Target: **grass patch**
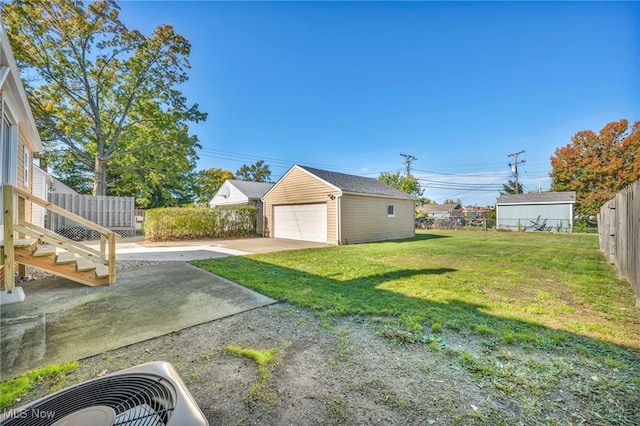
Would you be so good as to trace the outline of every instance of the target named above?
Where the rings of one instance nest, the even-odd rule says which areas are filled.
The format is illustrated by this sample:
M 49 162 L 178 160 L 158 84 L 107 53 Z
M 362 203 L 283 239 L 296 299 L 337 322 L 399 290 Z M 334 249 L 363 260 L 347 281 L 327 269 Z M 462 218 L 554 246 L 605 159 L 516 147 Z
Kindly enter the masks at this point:
M 60 365 L 53 365 L 32 371 L 24 375 L 6 381 L 0 382 L 0 411 L 14 406 L 18 402 L 20 398 L 36 385 L 41 384 L 48 383 L 51 392 L 62 389 L 64 382 L 65 374 L 77 368 L 78 364 L 76 361 Z
M 276 395 L 268 391 L 269 374 L 270 368 L 275 359 L 276 353 L 276 349 L 260 350 L 240 347 L 232 345 L 228 345 L 224 350 L 234 355 L 251 359 L 255 362 L 258 368 L 259 380 L 251 386 L 249 394 L 254 401 L 261 401 L 269 405 L 275 404 Z

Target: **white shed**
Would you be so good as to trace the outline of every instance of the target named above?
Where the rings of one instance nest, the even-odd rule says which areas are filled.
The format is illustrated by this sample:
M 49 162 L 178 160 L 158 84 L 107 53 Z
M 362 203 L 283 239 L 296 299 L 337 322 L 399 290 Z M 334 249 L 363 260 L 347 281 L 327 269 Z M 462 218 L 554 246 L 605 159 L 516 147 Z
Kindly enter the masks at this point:
M 263 235 L 263 208 L 262 197 L 275 185 L 271 183 L 256 182 L 236 180 L 226 180 L 209 203 L 211 208 L 222 206 L 252 206 L 258 208 L 257 217 L 256 231 L 259 235 Z
M 576 192 L 572 191 L 565 192 L 548 192 L 524 194 L 506 194 L 499 197 L 496 204 L 496 220 L 498 229 L 504 229 L 524 231 L 563 232 L 572 232 L 574 221 L 574 207 L 576 200 Z

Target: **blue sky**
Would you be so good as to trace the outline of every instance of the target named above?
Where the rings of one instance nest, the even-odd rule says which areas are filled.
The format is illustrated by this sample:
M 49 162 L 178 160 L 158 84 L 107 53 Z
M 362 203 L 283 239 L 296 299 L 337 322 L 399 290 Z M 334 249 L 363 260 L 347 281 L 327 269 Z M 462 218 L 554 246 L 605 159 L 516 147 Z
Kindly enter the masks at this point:
M 518 170 L 526 190 L 549 189 L 550 156 L 579 130 L 600 130 L 606 123 L 623 118 L 640 120 L 640 2 L 583 2 L 294 2 L 122 1 L 121 20 L 148 35 L 157 24 L 169 23 L 192 43 L 190 79 L 181 91 L 209 115 L 207 122 L 191 126 L 202 145 L 198 169 L 217 167 L 233 171 L 262 159 L 269 164 L 275 181 L 294 163 L 376 178 L 380 172 L 405 171 L 403 153 L 416 157 L 411 172 L 422 180 L 426 196 L 441 203 L 446 198 L 461 199 L 464 204 L 493 205 L 503 184 L 512 179 L 509 154 L 524 150 Z

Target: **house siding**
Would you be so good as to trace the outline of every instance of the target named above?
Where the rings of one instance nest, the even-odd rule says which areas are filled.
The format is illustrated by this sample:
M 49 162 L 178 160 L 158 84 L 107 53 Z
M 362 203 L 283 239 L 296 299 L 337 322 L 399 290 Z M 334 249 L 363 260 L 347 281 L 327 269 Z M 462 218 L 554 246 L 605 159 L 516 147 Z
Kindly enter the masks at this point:
M 345 194 L 340 198 L 341 230 L 341 244 L 348 244 L 406 238 L 410 238 L 415 236 L 414 218 L 415 214 L 415 204 L 413 200 L 407 199 L 397 199 L 378 197 L 353 195 Z M 389 217 L 387 209 L 390 204 L 395 205 L 395 217 Z
M 279 205 L 327 203 L 327 242 L 330 244 L 339 244 L 337 237 L 337 224 L 336 201 L 330 199 L 329 194 L 336 196 L 339 195 L 340 191 L 302 170 L 294 168 L 264 197 L 264 237 L 271 237 L 273 234 L 273 207 Z
M 211 201 L 210 204 L 211 207 L 220 206 L 231 206 L 235 205 L 236 206 L 249 205 L 249 201 L 246 195 L 241 192 L 236 188 L 226 182 L 222 186 L 229 189 L 229 197 L 224 197 L 220 195 L 220 191 L 217 192 Z

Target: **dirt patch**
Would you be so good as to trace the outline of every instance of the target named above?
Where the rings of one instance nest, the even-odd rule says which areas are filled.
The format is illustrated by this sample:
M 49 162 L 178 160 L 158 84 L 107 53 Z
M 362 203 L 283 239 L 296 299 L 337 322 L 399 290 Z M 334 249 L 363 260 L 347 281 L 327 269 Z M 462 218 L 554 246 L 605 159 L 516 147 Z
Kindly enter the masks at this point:
M 446 345 L 442 348 L 427 344 L 402 344 L 382 336 L 389 320 L 371 317 L 328 317 L 284 303 L 277 303 L 190 328 L 81 360 L 77 369 L 55 384 L 58 389 L 146 362 L 164 360 L 174 365 L 211 425 L 374 425 L 517 424 L 582 423 L 586 400 L 575 387 L 585 382 L 573 376 L 564 378 L 542 377 L 534 391 L 498 390 L 503 375 L 483 375 L 483 348 L 474 339 L 444 332 L 438 336 Z M 492 362 L 505 365 L 490 368 L 514 369 L 513 374 L 523 380 L 515 386 L 534 386 L 534 378 L 524 376 L 516 366 L 537 365 L 541 375 L 549 362 L 544 359 L 536 360 L 537 352 L 528 351 L 504 352 Z M 234 355 L 225 349 L 228 345 L 257 350 L 276 349 L 276 359 L 269 369 L 266 384 L 257 394 L 251 388 L 261 379 L 256 363 L 251 359 Z M 25 404 L 52 392 L 52 383 L 43 382 L 22 398 L 18 405 Z M 590 395 L 593 389 L 584 385 L 583 393 Z
M 469 411 L 483 402 L 473 395 L 475 386 L 450 364 L 442 354 L 434 353 L 423 345 L 396 345 L 378 334 L 374 323 L 356 318 L 327 319 L 318 317 L 312 312 L 281 303 L 247 312 L 122 348 L 80 361 L 79 368 L 66 377 L 63 387 L 149 361 L 164 360 L 174 365 L 209 421 L 213 425 L 260 424 L 448 424 L 455 415 Z M 229 345 L 258 349 L 277 348 L 277 360 L 270 370 L 266 391 L 275 398 L 263 398 L 250 393 L 251 386 L 258 380 L 257 367 L 251 359 L 234 356 L 223 349 Z M 41 397 L 51 392 L 50 385 L 44 382 L 23 398 L 20 405 Z

